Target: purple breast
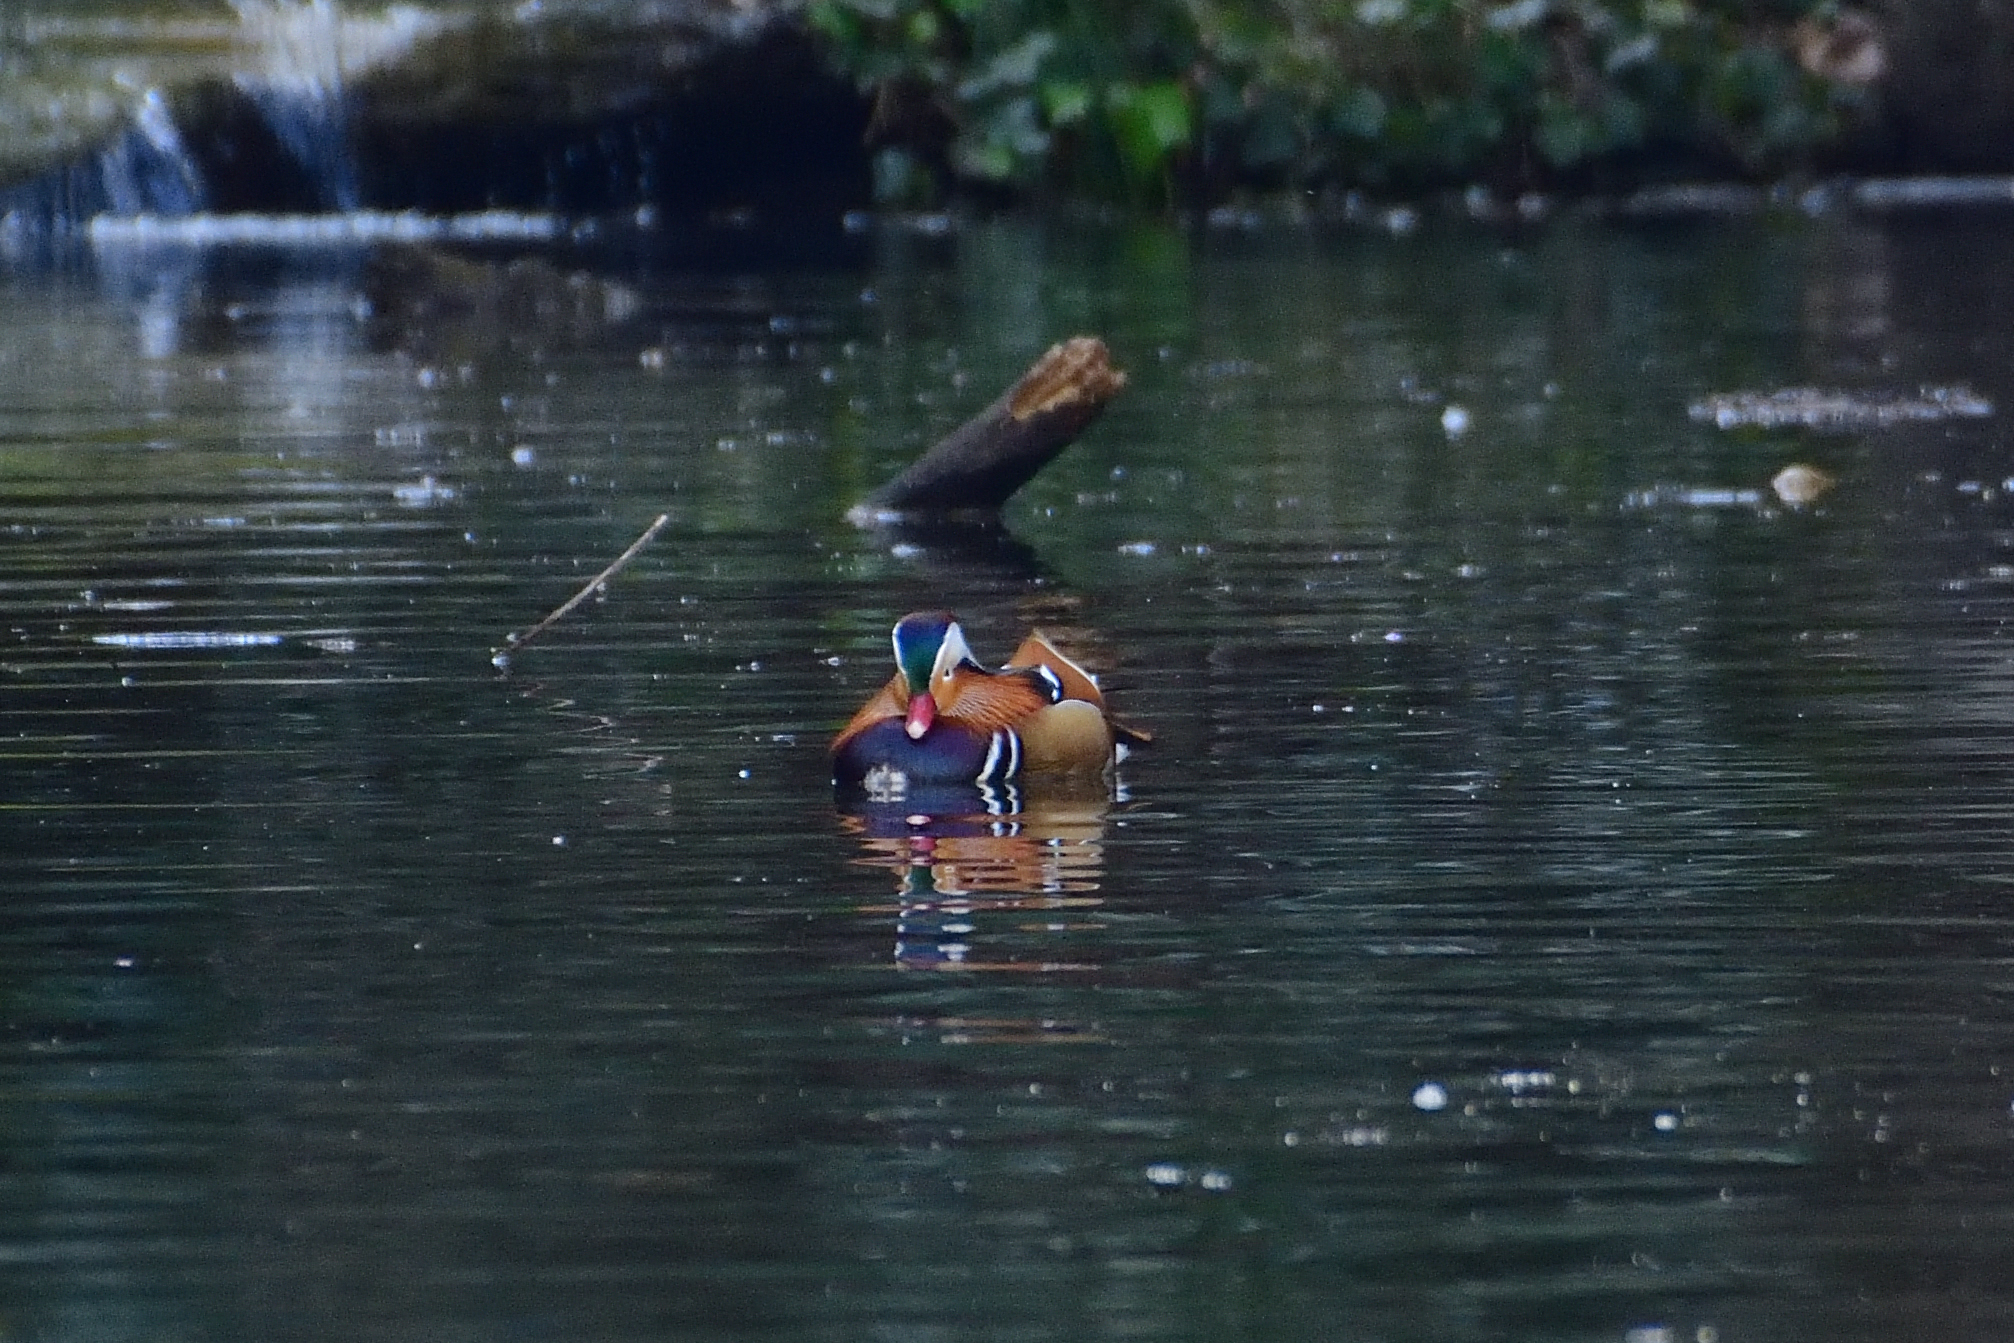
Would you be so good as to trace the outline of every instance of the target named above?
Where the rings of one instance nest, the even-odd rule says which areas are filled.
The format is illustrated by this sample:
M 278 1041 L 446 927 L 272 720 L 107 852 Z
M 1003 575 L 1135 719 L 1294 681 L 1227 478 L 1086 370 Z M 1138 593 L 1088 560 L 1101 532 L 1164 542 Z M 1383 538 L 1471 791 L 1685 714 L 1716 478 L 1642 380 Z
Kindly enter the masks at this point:
M 975 783 L 992 758 L 992 774 L 1003 779 L 1002 758 L 993 748 L 992 736 L 941 720 L 919 740 L 908 737 L 901 719 L 889 718 L 873 724 L 843 743 L 833 756 L 833 776 L 836 784 L 860 783 L 876 772 L 900 773 L 913 784 Z

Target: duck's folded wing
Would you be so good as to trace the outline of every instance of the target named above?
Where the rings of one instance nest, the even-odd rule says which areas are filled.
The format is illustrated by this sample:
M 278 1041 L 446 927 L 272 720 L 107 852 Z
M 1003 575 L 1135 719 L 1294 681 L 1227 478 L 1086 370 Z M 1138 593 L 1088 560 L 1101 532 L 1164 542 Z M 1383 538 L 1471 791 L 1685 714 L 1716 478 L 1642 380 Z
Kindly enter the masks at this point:
M 1057 699 L 1083 700 L 1103 708 L 1104 699 L 1094 677 L 1080 665 L 1061 652 L 1039 630 L 1030 633 L 1017 648 L 1007 664 L 1008 671 L 1041 668 L 1053 674 L 1060 689 Z
M 955 682 L 955 692 L 939 705 L 941 715 L 980 732 L 989 733 L 1014 726 L 1027 717 L 1055 701 L 1055 686 L 1037 669 L 1012 669 L 990 674 L 974 669 L 961 674 Z

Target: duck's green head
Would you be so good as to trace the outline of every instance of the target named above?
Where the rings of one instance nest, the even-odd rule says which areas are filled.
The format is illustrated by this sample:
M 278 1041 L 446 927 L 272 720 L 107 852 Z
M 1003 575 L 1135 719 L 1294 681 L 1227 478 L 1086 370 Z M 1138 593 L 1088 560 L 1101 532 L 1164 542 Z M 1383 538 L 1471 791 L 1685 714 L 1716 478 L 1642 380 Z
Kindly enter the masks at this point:
M 937 709 L 936 695 L 939 687 L 948 683 L 955 669 L 974 660 L 954 615 L 945 611 L 910 613 L 897 622 L 892 635 L 894 654 L 910 697 L 906 729 L 911 738 L 920 738 L 934 722 Z

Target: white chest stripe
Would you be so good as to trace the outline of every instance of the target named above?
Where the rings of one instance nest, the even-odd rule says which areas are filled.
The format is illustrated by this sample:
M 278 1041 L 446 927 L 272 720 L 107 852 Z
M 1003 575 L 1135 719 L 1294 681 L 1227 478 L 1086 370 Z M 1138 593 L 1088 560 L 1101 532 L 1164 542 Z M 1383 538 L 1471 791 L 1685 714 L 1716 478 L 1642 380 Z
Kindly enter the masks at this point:
M 1022 751 L 1020 739 L 1012 729 L 999 729 L 990 735 L 987 755 L 975 779 L 976 783 L 983 785 L 990 782 L 1011 780 L 1017 776 L 1020 767 Z

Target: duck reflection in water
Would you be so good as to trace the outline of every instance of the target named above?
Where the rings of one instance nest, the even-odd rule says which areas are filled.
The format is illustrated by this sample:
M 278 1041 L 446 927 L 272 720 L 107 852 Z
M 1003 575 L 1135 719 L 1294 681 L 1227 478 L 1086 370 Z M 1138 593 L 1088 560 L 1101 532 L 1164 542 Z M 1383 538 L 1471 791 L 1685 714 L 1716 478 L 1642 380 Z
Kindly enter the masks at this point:
M 863 799 L 841 816 L 842 827 L 860 841 L 859 864 L 891 875 L 895 901 L 862 906 L 863 914 L 894 920 L 896 965 L 904 969 L 1049 974 L 1096 970 L 1077 945 L 1083 935 L 1103 928 L 1094 912 L 1102 906 L 1103 840 L 1109 795 L 1101 789 L 1094 793 L 1066 790 L 1062 796 L 1050 794 L 1011 814 L 992 814 L 980 809 L 932 814 Z

